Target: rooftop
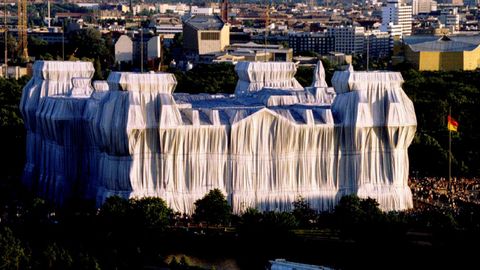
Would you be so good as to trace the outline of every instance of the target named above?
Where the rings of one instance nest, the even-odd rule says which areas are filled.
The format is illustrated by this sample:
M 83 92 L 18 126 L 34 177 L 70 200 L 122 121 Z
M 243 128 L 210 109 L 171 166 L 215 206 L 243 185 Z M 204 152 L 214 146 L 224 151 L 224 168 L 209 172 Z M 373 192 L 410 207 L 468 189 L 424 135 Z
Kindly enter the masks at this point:
M 417 43 L 409 44 L 411 49 L 416 52 L 424 51 L 447 52 L 452 52 L 471 51 L 477 48 L 480 44 L 480 39 L 476 38 L 472 36 L 466 37 L 450 37 L 444 36 L 440 38 L 432 41 L 426 41 Z
M 224 23 L 219 16 L 196 15 L 184 21 L 186 25 L 187 24 L 198 30 L 221 30 L 224 25 Z

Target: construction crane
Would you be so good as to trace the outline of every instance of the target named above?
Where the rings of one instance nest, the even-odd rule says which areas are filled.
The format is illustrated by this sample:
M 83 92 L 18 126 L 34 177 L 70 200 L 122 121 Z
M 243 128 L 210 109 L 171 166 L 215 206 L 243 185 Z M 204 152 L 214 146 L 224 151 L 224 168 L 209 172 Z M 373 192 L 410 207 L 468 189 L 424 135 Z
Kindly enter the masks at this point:
M 23 62 L 27 62 L 29 58 L 28 54 L 27 41 L 27 0 L 18 0 L 18 24 L 17 22 L 18 36 L 17 51 L 18 55 Z
M 266 62 L 268 61 L 267 56 L 267 51 L 268 37 L 268 33 L 270 21 L 270 3 L 266 0 L 265 3 L 265 24 L 264 43 L 264 62 Z

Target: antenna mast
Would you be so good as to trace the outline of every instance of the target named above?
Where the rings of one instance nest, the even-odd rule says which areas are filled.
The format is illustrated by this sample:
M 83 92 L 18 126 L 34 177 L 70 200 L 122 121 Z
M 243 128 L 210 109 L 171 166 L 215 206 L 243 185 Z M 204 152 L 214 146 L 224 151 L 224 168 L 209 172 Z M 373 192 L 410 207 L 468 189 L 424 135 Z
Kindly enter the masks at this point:
M 5 78 L 9 77 L 8 76 L 8 37 L 7 18 L 7 2 L 8 1 L 4 0 L 4 42 L 4 60 L 5 74 Z

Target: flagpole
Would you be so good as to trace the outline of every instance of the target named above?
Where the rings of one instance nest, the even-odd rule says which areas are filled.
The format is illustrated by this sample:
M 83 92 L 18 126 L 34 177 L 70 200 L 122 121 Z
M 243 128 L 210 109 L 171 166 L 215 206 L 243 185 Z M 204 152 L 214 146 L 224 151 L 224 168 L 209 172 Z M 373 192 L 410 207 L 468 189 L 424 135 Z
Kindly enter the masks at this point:
M 451 148 L 451 135 L 452 131 L 449 129 L 448 128 L 449 132 L 449 143 L 448 160 L 448 187 L 447 194 L 450 195 L 451 185 L 451 159 L 452 155 Z M 451 107 L 449 107 L 449 117 L 451 117 Z

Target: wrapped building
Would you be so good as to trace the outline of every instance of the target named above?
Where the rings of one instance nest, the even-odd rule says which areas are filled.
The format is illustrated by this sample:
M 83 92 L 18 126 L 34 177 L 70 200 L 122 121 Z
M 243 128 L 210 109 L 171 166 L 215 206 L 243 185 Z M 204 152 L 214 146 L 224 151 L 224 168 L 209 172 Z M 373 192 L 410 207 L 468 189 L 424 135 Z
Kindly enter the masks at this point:
M 24 89 L 20 107 L 27 131 L 27 159 L 24 172 L 24 181 L 43 196 L 59 203 L 76 194 L 102 203 L 107 197 L 114 195 L 125 197 L 157 196 L 165 199 L 171 208 L 184 213 L 193 213 L 195 201 L 212 189 L 218 188 L 226 195 L 235 212 L 239 213 L 250 207 L 266 210 L 288 211 L 298 196 L 305 198 L 315 210 L 331 210 L 343 195 L 352 194 L 376 199 L 383 210 L 400 210 L 412 207 L 412 195 L 408 185 L 408 148 L 416 131 L 416 119 L 413 105 L 402 89 L 403 78 L 399 72 L 358 72 L 351 69 L 335 72 L 332 81 L 333 87 L 328 87 L 321 62 L 316 66 L 312 86 L 303 88 L 294 77 L 297 67 L 292 63 L 270 62 L 240 62 L 235 68 L 239 78 L 234 94 L 195 94 L 173 93 L 176 83 L 175 76 L 167 73 L 144 73 L 112 72 L 106 81 L 91 81 L 94 71 L 92 63 L 74 62 L 36 61 L 33 77 Z

